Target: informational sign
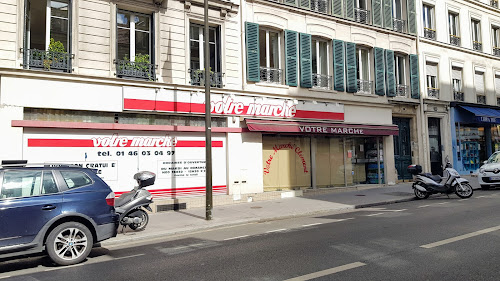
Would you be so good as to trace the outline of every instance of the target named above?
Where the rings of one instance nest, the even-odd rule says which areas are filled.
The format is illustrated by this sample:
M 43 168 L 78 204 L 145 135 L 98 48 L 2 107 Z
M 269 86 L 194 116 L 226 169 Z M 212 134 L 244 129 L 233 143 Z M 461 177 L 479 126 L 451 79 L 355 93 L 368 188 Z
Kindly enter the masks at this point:
M 133 178 L 135 173 L 146 170 L 156 173 L 157 177 L 154 185 L 147 188 L 155 197 L 175 197 L 205 195 L 205 139 L 203 133 L 163 133 L 157 132 L 145 134 L 144 132 L 103 131 L 99 130 L 67 133 L 63 130 L 54 130 L 49 133 L 45 130 L 33 129 L 24 134 L 24 159 L 31 163 L 50 163 L 71 164 L 94 169 L 101 178 L 119 195 L 130 190 L 137 184 Z M 213 194 L 226 194 L 226 140 L 224 134 L 213 134 L 212 138 Z

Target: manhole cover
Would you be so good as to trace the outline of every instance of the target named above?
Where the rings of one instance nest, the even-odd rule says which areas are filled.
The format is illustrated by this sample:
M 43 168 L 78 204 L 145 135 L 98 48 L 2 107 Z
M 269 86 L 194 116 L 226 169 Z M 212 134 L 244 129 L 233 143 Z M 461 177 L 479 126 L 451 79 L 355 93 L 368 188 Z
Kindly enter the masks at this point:
M 252 209 L 258 209 L 263 208 L 259 206 L 255 206 L 253 207 L 249 207 Z

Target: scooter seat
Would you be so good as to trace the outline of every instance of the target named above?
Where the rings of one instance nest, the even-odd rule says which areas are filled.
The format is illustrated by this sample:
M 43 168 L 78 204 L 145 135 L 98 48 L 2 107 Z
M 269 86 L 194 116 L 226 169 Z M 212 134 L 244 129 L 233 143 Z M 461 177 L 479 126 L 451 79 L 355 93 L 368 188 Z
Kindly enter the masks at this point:
M 134 194 L 132 192 L 128 192 L 123 194 L 119 197 L 117 198 L 115 198 L 115 207 L 119 207 L 126 204 L 127 203 L 131 201 L 131 198 Z
M 443 180 L 442 179 L 439 175 L 433 175 L 430 173 L 422 173 L 421 175 L 431 179 L 437 183 L 439 183 Z

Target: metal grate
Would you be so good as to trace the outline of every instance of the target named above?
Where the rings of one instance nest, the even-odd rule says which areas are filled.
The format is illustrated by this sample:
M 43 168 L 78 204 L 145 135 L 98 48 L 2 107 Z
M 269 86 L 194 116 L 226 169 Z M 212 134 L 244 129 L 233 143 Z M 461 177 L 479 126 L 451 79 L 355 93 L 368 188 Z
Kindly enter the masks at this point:
M 435 88 L 427 88 L 428 92 L 428 97 L 430 98 L 439 99 L 439 89 Z
M 491 6 L 497 8 L 498 8 L 498 0 L 491 0 L 490 3 Z
M 155 67 L 153 64 L 145 62 L 135 62 L 127 60 L 115 60 L 117 76 L 120 77 L 127 77 L 132 78 L 145 79 L 153 81 L 156 80 L 155 73 Z
M 477 103 L 480 104 L 486 104 L 486 96 L 482 95 L 477 95 Z
M 500 47 L 493 47 L 493 55 L 498 56 L 500 56 Z
M 313 87 L 318 88 L 326 89 L 331 90 L 332 88 L 332 76 L 325 75 L 321 74 L 312 74 L 312 81 Z
M 454 91 L 454 100 L 457 101 L 464 101 L 464 93 L 462 92 Z
M 481 42 L 473 41 L 473 49 L 478 51 L 482 51 L 482 44 Z
M 435 40 L 436 40 L 436 31 L 432 29 L 424 27 L 424 37 L 428 39 Z
M 408 97 L 409 93 L 409 87 L 408 85 L 404 85 L 398 84 L 396 87 L 396 96 L 401 97 Z
M 371 81 L 361 80 L 357 80 L 357 83 L 358 89 L 357 93 L 369 94 L 373 94 L 373 82 Z
M 35 68 L 49 70 L 49 71 L 56 70 L 68 72 L 71 72 L 71 61 L 73 57 L 72 54 L 57 52 L 34 49 L 27 49 L 24 55 L 28 58 L 26 60 L 27 64 L 23 67 L 27 69 Z
M 360 23 L 369 24 L 370 22 L 370 17 L 369 19 L 370 14 L 371 13 L 367 10 L 359 8 L 355 8 L 354 11 L 354 19 L 355 21 Z
M 277 69 L 265 67 L 260 67 L 260 81 L 270 83 L 282 84 L 282 71 L 281 69 Z
M 190 74 L 190 83 L 191 85 L 200 86 L 204 86 L 205 84 L 205 70 L 193 69 L 189 69 L 188 71 Z M 214 72 L 210 71 L 210 85 L 211 87 L 222 88 L 223 86 L 222 80 L 223 74 L 224 73 L 218 72 Z
M 393 30 L 402 33 L 406 33 L 406 21 L 401 19 L 395 18 L 393 18 Z
M 156 212 L 162 212 L 174 210 L 175 211 L 185 209 L 187 208 L 186 203 L 173 203 L 175 204 L 170 204 L 156 205 Z
M 460 46 L 460 37 L 455 35 L 450 34 L 450 44 L 456 46 Z

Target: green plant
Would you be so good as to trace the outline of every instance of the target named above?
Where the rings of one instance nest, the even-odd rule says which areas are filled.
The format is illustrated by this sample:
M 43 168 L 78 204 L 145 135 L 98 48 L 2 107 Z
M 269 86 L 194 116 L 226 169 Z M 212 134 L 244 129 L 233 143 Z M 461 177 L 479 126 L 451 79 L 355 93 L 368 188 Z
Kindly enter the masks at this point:
M 151 63 L 149 54 L 136 54 L 133 62 L 129 60 L 127 55 L 125 55 L 123 59 L 126 62 L 118 67 L 122 70 L 124 70 L 142 72 L 141 75 L 146 74 L 149 80 L 153 80 L 152 73 L 150 70 L 150 65 Z
M 45 69 L 50 70 L 51 66 L 54 62 L 57 62 L 63 60 L 66 55 L 66 52 L 63 43 L 59 41 L 55 41 L 52 37 L 50 41 L 47 54 L 43 60 L 43 65 Z

